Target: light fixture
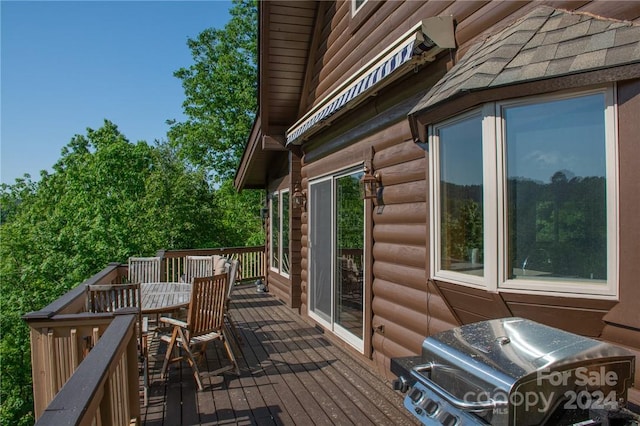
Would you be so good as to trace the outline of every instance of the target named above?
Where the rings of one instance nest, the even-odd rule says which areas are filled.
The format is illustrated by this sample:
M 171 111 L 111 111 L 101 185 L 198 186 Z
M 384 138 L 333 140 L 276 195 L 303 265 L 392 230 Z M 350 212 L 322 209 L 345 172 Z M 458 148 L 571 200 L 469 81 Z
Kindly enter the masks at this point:
M 362 186 L 363 194 L 363 199 L 376 199 L 378 196 L 378 189 L 380 186 L 380 173 L 376 171 L 375 175 L 371 173 L 371 171 L 369 167 L 365 165 L 364 168 L 364 173 L 360 181 Z
M 302 210 L 306 210 L 306 191 L 301 189 L 299 183 L 294 184 L 294 192 L 292 197 L 293 199 L 293 203 L 296 208 L 301 208 Z

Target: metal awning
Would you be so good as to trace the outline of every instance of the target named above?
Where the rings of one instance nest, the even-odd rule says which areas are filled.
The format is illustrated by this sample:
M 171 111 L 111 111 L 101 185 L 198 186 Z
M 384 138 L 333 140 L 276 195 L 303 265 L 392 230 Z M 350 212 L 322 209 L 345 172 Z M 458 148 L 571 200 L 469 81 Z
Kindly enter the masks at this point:
M 292 144 L 299 143 L 311 130 L 319 128 L 321 124 L 339 111 L 351 108 L 367 97 L 367 95 L 379 90 L 404 74 L 399 69 L 410 69 L 417 64 L 433 60 L 437 54 L 446 48 L 455 48 L 455 43 L 453 27 L 453 18 L 449 16 L 443 16 L 424 19 L 410 31 L 398 39 L 349 78 L 340 86 L 329 94 L 304 116 L 293 125 L 286 133 L 286 144 Z

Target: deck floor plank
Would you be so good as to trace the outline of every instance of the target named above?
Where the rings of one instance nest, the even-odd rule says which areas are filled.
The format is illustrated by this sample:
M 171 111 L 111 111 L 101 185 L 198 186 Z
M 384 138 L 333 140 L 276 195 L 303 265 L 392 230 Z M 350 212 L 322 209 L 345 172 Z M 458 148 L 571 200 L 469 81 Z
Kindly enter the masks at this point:
M 349 419 L 356 424 L 368 423 L 370 419 L 364 414 L 358 406 L 358 402 L 348 390 L 344 388 L 345 382 L 337 384 L 332 380 L 331 368 L 325 368 L 335 363 L 340 363 L 340 358 L 334 355 L 330 357 L 323 357 L 317 352 L 318 341 L 322 345 L 324 340 L 314 336 L 310 336 L 304 333 L 303 329 L 279 326 L 279 333 L 286 345 L 288 352 L 294 354 L 299 364 L 307 366 L 309 373 L 314 379 L 321 390 L 319 402 L 334 422 Z M 272 310 L 274 319 L 279 319 L 278 324 L 285 324 L 291 321 L 291 314 L 280 309 Z
M 164 344 L 152 343 L 151 352 L 155 349 L 157 353 L 150 363 L 150 376 L 149 405 L 142 408 L 142 424 L 156 426 L 185 424 L 225 425 L 229 424 L 276 425 L 415 425 L 419 423 L 403 408 L 401 396 L 396 392 L 367 365 L 363 364 L 346 351 L 330 343 L 319 330 L 308 324 L 295 312 L 267 293 L 256 293 L 254 286 L 242 286 L 234 290 L 232 312 L 242 344 L 232 345 L 240 368 L 240 377 L 232 370 L 216 374 L 212 372 L 229 363 L 221 341 L 208 344 L 206 355 L 200 364 L 204 389 L 199 393 L 189 365 L 185 362 L 177 363 L 170 368 L 166 379 L 160 379 L 159 374 L 166 348 Z
M 277 424 L 295 424 L 293 419 L 297 419 L 302 424 L 312 424 L 312 421 L 289 388 L 279 376 L 278 371 L 273 364 L 268 361 L 269 355 L 262 343 L 258 338 L 255 330 L 259 330 L 258 326 L 261 322 L 243 316 L 245 327 L 237 329 L 243 341 L 242 350 L 247 367 L 251 369 L 251 373 L 264 398 L 270 413 L 270 417 Z M 251 328 L 246 326 L 251 324 Z
M 269 348 L 269 359 L 274 365 L 278 374 L 282 376 L 284 380 L 310 417 L 313 424 L 320 425 L 329 425 L 334 423 L 324 410 L 321 402 L 314 398 L 313 394 L 318 392 L 318 388 L 308 375 L 306 370 L 302 368 L 288 348 L 279 339 L 279 328 L 278 321 L 274 321 L 271 314 L 267 318 L 259 305 L 264 299 L 255 295 L 249 299 L 244 298 L 245 310 L 264 324 L 262 328 L 263 337 L 262 344 Z M 269 313 L 274 314 L 275 309 L 270 309 Z

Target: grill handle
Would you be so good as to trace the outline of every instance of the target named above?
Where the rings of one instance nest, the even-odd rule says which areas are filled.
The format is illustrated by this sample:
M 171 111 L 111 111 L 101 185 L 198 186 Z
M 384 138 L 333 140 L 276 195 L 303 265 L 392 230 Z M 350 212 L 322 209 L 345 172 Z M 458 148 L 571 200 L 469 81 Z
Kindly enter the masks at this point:
M 491 399 L 487 401 L 479 402 L 471 402 L 463 400 L 453 395 L 432 381 L 425 375 L 422 373 L 430 372 L 437 366 L 432 363 L 413 367 L 411 373 L 413 377 L 425 386 L 445 400 L 450 404 L 458 409 L 470 412 L 494 409 L 508 406 L 508 401 L 498 401 Z

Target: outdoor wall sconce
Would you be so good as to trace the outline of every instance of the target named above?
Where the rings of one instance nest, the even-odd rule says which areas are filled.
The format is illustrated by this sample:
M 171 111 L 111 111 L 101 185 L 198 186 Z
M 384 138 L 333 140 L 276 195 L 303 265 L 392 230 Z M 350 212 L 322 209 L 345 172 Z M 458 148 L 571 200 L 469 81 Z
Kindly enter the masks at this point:
M 380 173 L 376 171 L 375 175 L 372 174 L 370 169 L 368 166 L 364 166 L 364 174 L 360 181 L 362 186 L 363 192 L 363 199 L 378 199 L 378 190 L 381 186 L 381 180 Z
M 293 201 L 294 207 L 299 208 L 303 209 L 301 210 L 306 210 L 306 204 L 307 200 L 306 195 L 306 191 L 301 189 L 299 182 L 294 185 Z

